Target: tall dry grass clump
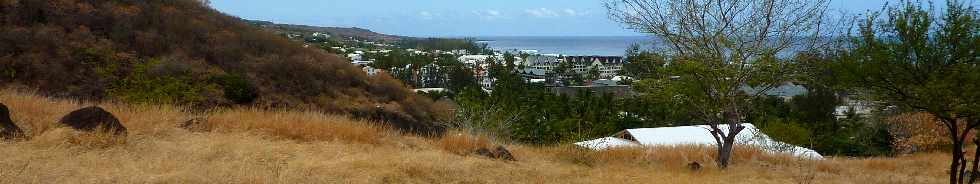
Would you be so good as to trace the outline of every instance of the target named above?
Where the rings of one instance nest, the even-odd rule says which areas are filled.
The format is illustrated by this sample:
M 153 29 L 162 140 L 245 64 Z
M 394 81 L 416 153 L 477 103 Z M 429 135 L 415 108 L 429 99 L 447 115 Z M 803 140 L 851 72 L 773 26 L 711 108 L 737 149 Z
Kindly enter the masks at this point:
M 310 111 L 286 111 L 282 110 L 272 111 L 253 109 L 233 109 L 217 112 L 209 116 L 206 121 L 207 125 L 219 131 L 254 131 L 289 139 L 301 141 L 347 141 L 355 143 L 379 144 L 386 138 L 394 137 L 398 133 L 380 123 L 376 123 L 365 121 L 353 120 L 345 116 L 325 114 L 320 112 Z
M 450 132 L 446 134 L 438 140 L 438 144 L 441 149 L 448 152 L 459 155 L 466 155 L 475 153 L 475 151 L 481 148 L 491 149 L 492 143 L 487 137 L 483 136 L 477 136 L 457 131 L 455 132 Z

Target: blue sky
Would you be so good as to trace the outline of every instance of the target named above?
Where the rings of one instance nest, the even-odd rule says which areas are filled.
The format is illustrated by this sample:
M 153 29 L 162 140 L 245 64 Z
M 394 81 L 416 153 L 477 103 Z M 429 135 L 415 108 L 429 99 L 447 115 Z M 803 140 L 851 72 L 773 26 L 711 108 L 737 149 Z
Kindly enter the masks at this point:
M 265 20 L 281 23 L 344 27 L 360 27 L 383 33 L 410 36 L 438 37 L 451 36 L 626 36 L 639 35 L 630 30 L 623 29 L 621 25 L 609 20 L 600 0 L 274 0 L 212 0 L 212 7 L 227 14 L 249 19 Z M 885 2 L 895 3 L 899 0 L 832 0 L 832 8 L 861 13 L 869 9 L 880 9 Z

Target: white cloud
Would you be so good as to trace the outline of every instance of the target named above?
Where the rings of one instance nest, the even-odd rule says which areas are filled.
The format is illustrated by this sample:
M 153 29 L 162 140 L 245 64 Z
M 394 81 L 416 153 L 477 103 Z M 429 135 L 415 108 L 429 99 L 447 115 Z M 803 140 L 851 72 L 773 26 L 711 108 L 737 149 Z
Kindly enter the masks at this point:
M 569 9 L 564 9 L 563 11 L 566 15 L 571 16 L 577 16 L 578 14 L 575 10 Z
M 498 19 L 505 18 L 505 17 L 502 12 L 501 12 L 497 10 L 491 10 L 476 10 L 472 11 L 473 14 L 479 17 L 484 20 L 494 20 Z
M 426 20 L 431 20 L 435 18 L 441 17 L 441 14 L 437 13 L 433 13 L 428 11 L 422 11 L 418 13 L 419 18 Z
M 554 10 L 547 8 L 538 8 L 536 9 L 528 9 L 524 11 L 527 15 L 534 17 L 541 18 L 553 18 L 565 16 L 569 17 L 573 17 L 584 16 L 589 15 L 590 12 L 586 11 L 582 11 L 573 9 L 564 9 Z
M 541 18 L 550 18 L 562 16 L 559 13 L 553 10 L 546 8 L 539 8 L 537 9 L 529 9 L 525 10 L 525 13 L 531 16 Z

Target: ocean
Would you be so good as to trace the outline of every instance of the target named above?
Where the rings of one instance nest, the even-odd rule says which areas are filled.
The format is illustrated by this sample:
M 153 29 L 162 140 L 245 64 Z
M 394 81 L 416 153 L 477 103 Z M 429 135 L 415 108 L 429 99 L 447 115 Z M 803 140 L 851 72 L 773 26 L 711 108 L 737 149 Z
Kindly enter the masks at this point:
M 535 50 L 542 54 L 556 54 L 582 56 L 587 55 L 618 56 L 624 56 L 627 48 L 634 44 L 639 44 L 644 48 L 649 48 L 653 41 L 649 37 L 641 36 L 509 36 L 505 37 L 501 36 L 499 37 L 475 37 L 479 42 L 487 43 L 490 48 L 500 51 Z

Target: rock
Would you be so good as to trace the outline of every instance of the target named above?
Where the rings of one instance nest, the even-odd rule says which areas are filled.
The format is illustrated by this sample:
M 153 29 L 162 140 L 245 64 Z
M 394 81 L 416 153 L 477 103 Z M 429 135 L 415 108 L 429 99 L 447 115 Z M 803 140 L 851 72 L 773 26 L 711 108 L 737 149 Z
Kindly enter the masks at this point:
M 10 113 L 8 109 L 4 104 L 0 103 L 0 140 L 8 140 L 13 139 L 22 138 L 24 135 L 23 131 L 14 123 L 10 117 Z
M 182 128 L 192 132 L 206 132 L 211 131 L 211 127 L 206 124 L 206 119 L 202 118 L 194 118 L 180 124 L 180 128 Z
M 687 168 L 692 171 L 699 171 L 703 168 L 701 164 L 697 162 L 692 162 L 687 165 Z
M 59 122 L 60 123 L 71 127 L 77 130 L 86 131 L 94 131 L 100 128 L 103 128 L 111 133 L 115 135 L 123 135 L 127 134 L 127 129 L 123 126 L 119 120 L 110 113 L 99 107 L 95 106 L 91 106 L 74 111 L 63 117 Z
M 476 149 L 476 154 L 479 155 L 484 156 L 490 158 L 495 158 L 494 154 L 489 149 L 485 148 L 481 148 L 477 150 Z
M 497 146 L 492 152 L 495 157 L 495 158 L 508 161 L 516 161 L 516 160 L 512 154 L 507 149 L 502 146 Z
M 517 161 L 514 157 L 507 149 L 502 146 L 497 146 L 496 148 L 492 150 L 485 148 L 480 148 L 475 151 L 477 155 L 484 156 L 492 159 L 496 159 L 508 161 Z

